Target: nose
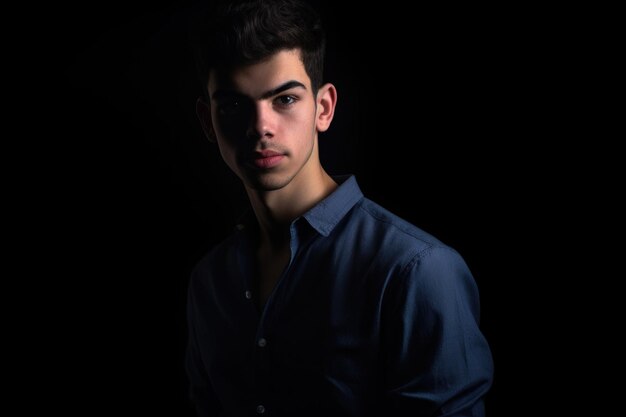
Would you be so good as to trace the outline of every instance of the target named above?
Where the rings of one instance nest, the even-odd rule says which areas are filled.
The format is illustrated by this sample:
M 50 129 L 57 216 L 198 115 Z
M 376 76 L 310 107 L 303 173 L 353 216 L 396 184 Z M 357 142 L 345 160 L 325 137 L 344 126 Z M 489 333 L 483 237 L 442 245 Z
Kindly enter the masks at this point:
M 250 119 L 246 133 L 246 135 L 249 139 L 256 140 L 263 138 L 270 138 L 274 136 L 275 122 L 270 104 L 264 101 L 263 102 L 257 103 L 252 110 Z

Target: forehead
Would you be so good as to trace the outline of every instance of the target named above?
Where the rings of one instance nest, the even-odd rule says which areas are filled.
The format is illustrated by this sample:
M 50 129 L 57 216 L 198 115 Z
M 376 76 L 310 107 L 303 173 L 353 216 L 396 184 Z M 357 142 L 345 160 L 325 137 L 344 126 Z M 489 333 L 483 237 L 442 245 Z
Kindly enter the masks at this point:
M 232 90 L 253 97 L 259 96 L 264 92 L 290 80 L 298 81 L 305 85 L 307 90 L 311 90 L 310 79 L 304 67 L 299 50 L 283 50 L 260 62 L 227 70 L 214 69 L 210 71 L 208 89 L 210 96 L 217 90 Z

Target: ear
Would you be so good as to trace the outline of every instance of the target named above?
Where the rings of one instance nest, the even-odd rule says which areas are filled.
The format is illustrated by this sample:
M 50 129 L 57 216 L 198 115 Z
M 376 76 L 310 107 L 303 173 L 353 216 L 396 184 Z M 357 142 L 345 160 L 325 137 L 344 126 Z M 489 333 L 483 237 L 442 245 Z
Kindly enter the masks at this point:
M 335 87 L 333 84 L 327 83 L 318 90 L 317 97 L 317 103 L 316 126 L 318 132 L 324 132 L 329 128 L 333 118 L 337 100 L 337 92 Z
M 208 104 L 200 97 L 196 100 L 196 113 L 199 119 L 204 132 L 210 142 L 216 143 L 216 136 L 213 127 L 210 108 Z

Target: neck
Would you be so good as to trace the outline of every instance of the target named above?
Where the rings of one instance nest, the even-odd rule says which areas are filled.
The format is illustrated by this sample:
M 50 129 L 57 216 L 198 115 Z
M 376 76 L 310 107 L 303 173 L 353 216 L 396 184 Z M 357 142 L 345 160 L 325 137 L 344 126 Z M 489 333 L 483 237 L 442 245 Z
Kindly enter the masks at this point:
M 281 189 L 269 191 L 262 191 L 247 188 L 248 195 L 260 228 L 260 245 L 269 248 L 280 248 L 289 244 L 289 228 L 292 221 L 306 212 L 331 193 L 338 186 L 335 182 L 323 169 L 321 165 L 317 165 L 317 169 L 313 169 L 311 173 L 299 172 L 289 184 Z

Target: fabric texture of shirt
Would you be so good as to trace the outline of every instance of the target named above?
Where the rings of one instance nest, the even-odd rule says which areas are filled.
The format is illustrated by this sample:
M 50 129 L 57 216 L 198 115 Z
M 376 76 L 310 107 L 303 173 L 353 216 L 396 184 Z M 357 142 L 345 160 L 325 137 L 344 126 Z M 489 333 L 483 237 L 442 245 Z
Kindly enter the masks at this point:
M 335 191 L 290 224 L 290 260 L 261 311 L 257 308 L 253 292 L 256 287 L 254 240 L 255 226 L 241 227 L 204 257 L 192 272 L 188 297 L 189 340 L 186 363 L 190 384 L 190 395 L 200 416 L 484 416 L 483 398 L 492 383 L 493 365 L 489 347 L 479 328 L 479 300 L 476 284 L 465 262 L 455 250 L 364 197 L 354 177 L 335 178 L 341 184 Z

